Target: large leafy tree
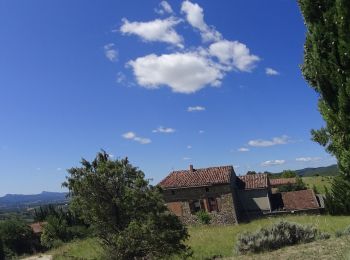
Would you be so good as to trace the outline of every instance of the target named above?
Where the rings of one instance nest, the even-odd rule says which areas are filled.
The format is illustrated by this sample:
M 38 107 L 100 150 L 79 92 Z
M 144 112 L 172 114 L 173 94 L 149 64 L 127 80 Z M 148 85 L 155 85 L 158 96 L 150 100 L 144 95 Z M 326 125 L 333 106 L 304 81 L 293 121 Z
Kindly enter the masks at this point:
M 334 155 L 337 159 L 340 172 L 348 179 L 350 179 L 350 0 L 298 0 L 307 28 L 307 35 L 305 45 L 304 62 L 302 69 L 304 76 L 309 83 L 319 94 L 319 110 L 326 123 L 325 127 L 318 130 L 312 130 L 313 139 L 325 147 L 328 152 Z
M 70 169 L 68 179 L 63 185 L 69 188 L 72 199 L 72 208 L 82 216 L 87 223 L 91 224 L 106 250 L 109 259 L 154 259 L 160 257 L 166 257 L 173 254 L 188 254 L 191 250 L 183 243 L 189 236 L 186 228 L 175 215 L 169 213 L 166 207 L 159 187 L 151 186 L 145 178 L 144 173 L 131 165 L 127 158 L 120 160 L 111 160 L 106 152 L 101 151 L 91 163 L 83 158 L 81 167 Z

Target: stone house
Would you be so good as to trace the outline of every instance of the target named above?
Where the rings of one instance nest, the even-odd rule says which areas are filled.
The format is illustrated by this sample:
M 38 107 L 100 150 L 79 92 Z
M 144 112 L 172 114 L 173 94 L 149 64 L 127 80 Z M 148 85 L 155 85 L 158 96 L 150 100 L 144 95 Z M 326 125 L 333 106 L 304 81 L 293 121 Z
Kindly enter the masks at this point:
M 189 224 L 196 222 L 196 213 L 201 210 L 208 212 L 212 217 L 212 222 L 220 224 L 229 224 L 238 223 L 237 211 L 239 210 L 237 203 L 237 178 L 232 166 L 213 167 L 200 169 L 194 169 L 191 164 L 188 170 L 174 171 L 169 174 L 166 178 L 162 180 L 159 184 L 163 189 L 164 198 L 169 209 L 186 223 Z
M 163 190 L 163 194 L 167 207 L 185 223 L 190 225 L 197 222 L 196 212 L 203 210 L 211 214 L 212 224 L 232 224 L 250 220 L 263 215 L 273 214 L 280 211 L 291 211 L 314 210 L 320 207 L 313 191 L 291 192 L 272 194 L 270 180 L 267 174 L 257 174 L 241 176 L 237 177 L 232 166 L 225 166 L 196 169 L 191 164 L 188 170 L 173 171 L 159 183 Z
M 266 174 L 253 174 L 251 175 L 239 176 L 238 187 L 238 202 L 241 206 L 241 218 L 251 219 L 252 218 L 258 217 L 266 213 L 268 213 L 272 211 L 270 199 L 271 195 L 271 190 L 268 175 Z

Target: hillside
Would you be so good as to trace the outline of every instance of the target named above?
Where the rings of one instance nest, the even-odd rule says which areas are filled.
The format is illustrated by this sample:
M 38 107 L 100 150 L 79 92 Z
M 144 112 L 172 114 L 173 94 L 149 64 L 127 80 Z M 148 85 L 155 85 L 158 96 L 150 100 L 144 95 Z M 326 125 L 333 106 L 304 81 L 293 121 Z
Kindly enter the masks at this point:
M 316 176 L 334 176 L 338 175 L 338 169 L 337 165 L 329 165 L 331 166 L 323 167 L 311 168 L 307 168 L 299 170 L 296 171 L 299 176 L 307 177 Z
M 322 176 L 334 176 L 338 175 L 338 169 L 337 165 L 329 165 L 331 166 L 322 167 L 310 168 L 306 168 L 298 170 L 295 170 L 295 171 L 299 176 L 303 177 Z M 282 172 L 277 172 L 279 173 L 272 173 L 275 177 L 275 178 L 282 174 Z
M 67 197 L 67 193 L 53 192 L 48 192 L 44 191 L 39 194 L 26 195 L 20 194 L 8 194 L 2 197 L 0 197 L 0 210 L 14 209 L 31 207 L 45 204 L 58 203 L 64 203 L 68 201 Z

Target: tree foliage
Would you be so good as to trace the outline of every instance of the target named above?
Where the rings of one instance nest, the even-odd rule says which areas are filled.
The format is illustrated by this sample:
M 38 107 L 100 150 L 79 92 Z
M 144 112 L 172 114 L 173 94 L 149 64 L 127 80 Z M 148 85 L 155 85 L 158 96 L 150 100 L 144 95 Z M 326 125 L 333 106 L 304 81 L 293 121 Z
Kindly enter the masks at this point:
M 326 189 L 325 207 L 328 213 L 332 214 L 333 215 L 345 215 L 350 214 L 350 183 L 348 179 L 341 175 L 333 178 L 332 183 L 330 190 Z
M 70 175 L 64 185 L 68 187 L 72 198 L 72 208 L 82 216 L 87 223 L 91 224 L 109 255 L 108 257 L 114 259 L 133 259 L 165 257 L 173 254 L 184 253 L 189 253 L 189 248 L 183 243 L 189 236 L 186 228 L 175 215 L 169 213 L 166 207 L 159 187 L 151 186 L 145 178 L 144 173 L 131 165 L 127 158 L 120 160 L 111 160 L 106 152 L 101 151 L 92 162 L 82 159 L 82 167 L 72 168 L 68 171 Z
M 2 240 L 3 252 L 6 257 L 12 257 L 20 255 L 27 253 L 32 253 L 34 248 L 33 247 L 33 239 L 34 235 L 29 225 L 22 220 L 14 218 L 0 222 L 0 240 Z
M 283 192 L 296 191 L 303 190 L 307 189 L 307 188 L 301 177 L 297 176 L 299 177 L 296 177 L 296 183 L 294 184 L 289 184 L 283 185 L 279 187 L 278 188 L 278 192 Z
M 305 44 L 304 63 L 302 67 L 302 71 L 305 78 L 310 84 L 319 94 L 319 110 L 326 123 L 325 127 L 318 130 L 312 130 L 313 141 L 314 140 L 326 148 L 326 150 L 337 158 L 340 172 L 344 175 L 350 178 L 350 0 L 299 0 L 299 4 L 307 27 L 307 36 Z
M 296 172 L 291 170 L 284 170 L 281 175 L 282 178 L 292 178 L 297 176 Z

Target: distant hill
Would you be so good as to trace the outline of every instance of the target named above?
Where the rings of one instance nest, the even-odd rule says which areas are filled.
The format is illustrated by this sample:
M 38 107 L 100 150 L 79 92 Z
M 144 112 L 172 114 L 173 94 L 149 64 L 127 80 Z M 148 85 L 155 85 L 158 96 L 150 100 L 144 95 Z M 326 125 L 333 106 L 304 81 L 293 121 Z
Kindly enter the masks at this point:
M 63 203 L 68 202 L 67 195 L 67 193 L 53 192 L 49 192 L 43 191 L 42 193 L 38 194 L 29 195 L 17 194 L 8 194 L 2 197 L 0 197 L 0 210 L 9 209 L 16 209 L 32 207 L 41 205 L 46 204 L 50 204 Z
M 330 165 L 332 166 L 323 167 L 311 168 L 307 168 L 299 170 L 296 171 L 299 176 L 307 177 L 316 176 L 335 176 L 339 174 L 337 165 Z
M 295 170 L 295 171 L 298 175 L 303 177 L 320 176 L 335 176 L 339 174 L 337 165 L 329 165 L 331 166 L 312 168 L 306 168 L 298 170 Z M 272 173 L 276 178 L 279 174 L 280 176 L 282 172 L 278 172 L 280 173 Z

